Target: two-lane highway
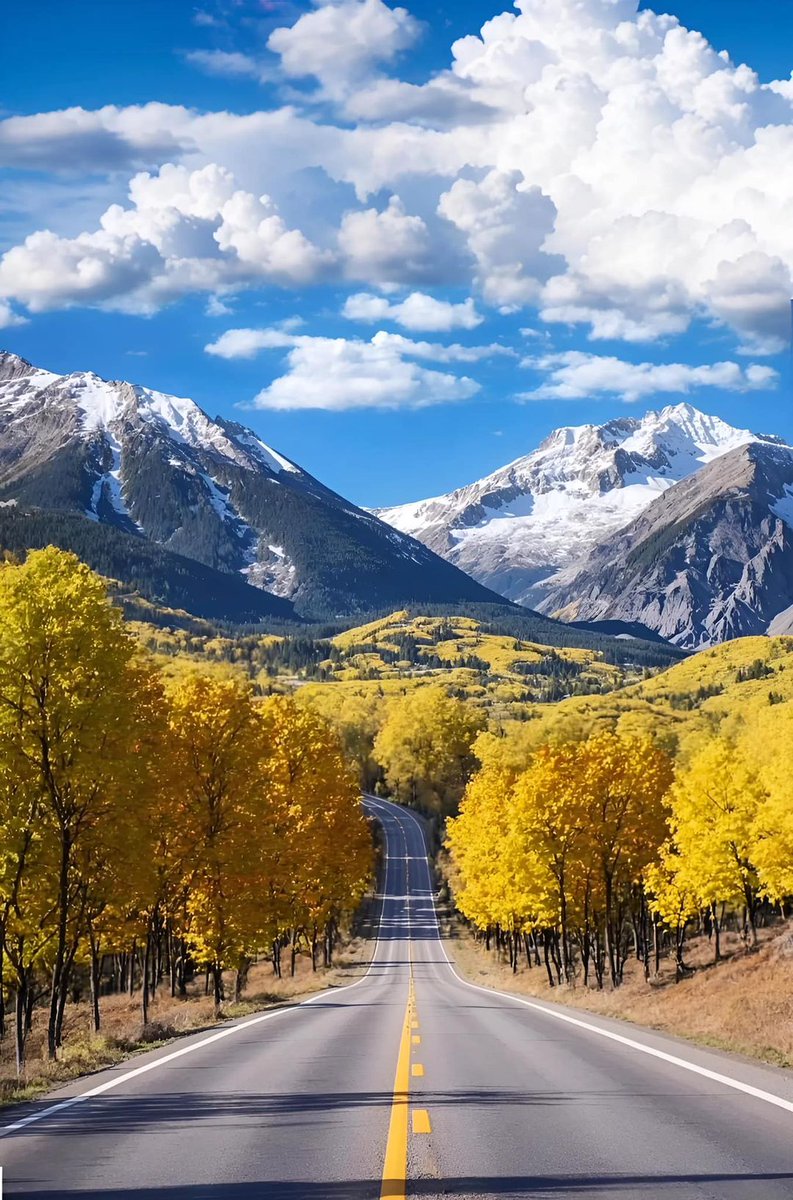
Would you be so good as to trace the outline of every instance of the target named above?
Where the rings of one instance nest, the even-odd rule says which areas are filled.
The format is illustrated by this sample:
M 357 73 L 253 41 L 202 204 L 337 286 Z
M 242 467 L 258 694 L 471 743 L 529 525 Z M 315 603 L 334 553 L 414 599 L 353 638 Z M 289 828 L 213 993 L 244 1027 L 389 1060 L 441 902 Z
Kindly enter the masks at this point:
M 6 1195 L 45 1198 L 80 1194 L 85 1200 L 314 1200 L 376 1200 L 380 1197 L 623 1197 L 701 1200 L 789 1200 L 793 1195 L 793 1082 L 788 1073 L 748 1063 L 627 1026 L 479 988 L 458 978 L 439 934 L 422 826 L 410 812 L 372 798 L 366 803 L 383 825 L 386 846 L 379 934 L 367 972 L 352 984 L 289 1007 L 188 1038 L 79 1083 L 9 1116 L 0 1144 Z

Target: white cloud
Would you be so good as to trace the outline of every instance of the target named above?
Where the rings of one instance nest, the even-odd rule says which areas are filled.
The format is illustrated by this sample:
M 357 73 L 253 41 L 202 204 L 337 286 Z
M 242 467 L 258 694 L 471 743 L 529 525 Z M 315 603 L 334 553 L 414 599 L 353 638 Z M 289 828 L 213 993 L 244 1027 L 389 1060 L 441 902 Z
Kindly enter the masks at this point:
M 764 85 L 749 67 L 736 65 L 673 17 L 639 9 L 638 0 L 522 0 L 452 46 L 452 67 L 416 84 L 384 73 L 419 32 L 413 17 L 378 0 L 327 0 L 270 36 L 270 52 L 283 81 L 315 77 L 320 91 L 292 88 L 289 105 L 264 113 L 203 113 L 161 104 L 43 113 L 0 120 L 0 162 L 36 169 L 114 173 L 171 159 L 193 172 L 214 163 L 232 174 L 237 192 L 269 196 L 278 214 L 248 202 L 243 231 L 227 228 L 227 250 L 169 255 L 165 269 L 145 263 L 140 231 L 121 247 L 96 222 L 66 244 L 57 209 L 42 242 L 28 247 L 31 273 L 15 272 L 13 282 L 36 308 L 112 295 L 114 303 L 149 303 L 190 288 L 257 281 L 302 284 L 329 274 L 372 286 L 449 284 L 479 287 L 486 300 L 501 307 L 538 306 L 545 321 L 583 325 L 594 338 L 640 341 L 675 336 L 696 317 L 732 327 L 748 353 L 779 349 L 789 337 L 789 299 L 793 282 L 793 88 L 787 80 Z M 179 245 L 213 238 L 212 218 L 184 214 L 176 221 L 160 211 L 161 236 Z M 214 67 L 243 72 L 260 63 L 215 57 Z M 44 260 L 51 249 L 68 276 L 59 283 Z M 383 210 L 379 195 L 403 197 Z M 352 188 L 361 207 L 349 212 Z M 284 228 L 267 223 L 276 214 Z
M 264 349 L 287 348 L 294 345 L 294 337 L 287 331 L 276 327 L 265 329 L 239 328 L 226 331 L 219 338 L 205 346 L 206 353 L 226 359 L 251 359 Z
M 123 108 L 110 105 L 93 111 L 77 106 L 58 111 L 8 117 L 0 122 L 0 165 L 51 171 L 111 171 L 156 163 L 180 153 L 190 141 L 188 129 L 195 115 L 185 108 L 152 102 Z
M 231 329 L 205 347 L 207 353 L 227 359 L 252 358 L 264 349 L 286 350 L 287 371 L 258 393 L 253 402 L 255 407 L 279 409 L 323 409 L 337 411 L 359 408 L 418 408 L 468 399 L 478 393 L 481 385 L 470 377 L 424 367 L 415 359 L 447 364 L 477 362 L 489 357 L 515 353 L 499 344 L 470 347 L 413 340 L 398 334 L 379 331 L 370 340 L 317 337 L 293 333 L 288 323 L 264 329 Z
M 18 326 L 26 323 L 27 319 L 23 316 L 15 312 L 9 304 L 0 298 L 0 329 Z
M 279 56 L 285 75 L 295 78 L 316 77 L 330 94 L 344 93 L 371 74 L 380 64 L 390 62 L 402 51 L 410 47 L 420 34 L 420 25 L 404 7 L 391 8 L 380 0 L 342 0 L 338 3 L 324 3 L 320 1 L 316 10 L 302 15 L 292 26 L 275 29 L 268 39 L 267 48 Z
M 728 361 L 696 366 L 680 363 L 631 363 L 615 358 L 574 351 L 525 359 L 522 365 L 547 373 L 547 380 L 535 390 L 521 394 L 520 398 L 573 400 L 612 396 L 631 402 L 660 394 L 686 394 L 702 388 L 717 388 L 724 391 L 747 392 L 774 387 L 778 381 L 778 373 L 767 366 L 754 364 L 744 368 L 737 363 Z
M 382 330 L 374 334 L 370 342 L 363 342 L 358 339 L 335 339 L 350 345 L 368 345 L 393 351 L 398 354 L 446 363 L 455 362 L 471 363 L 498 356 L 516 357 L 514 350 L 499 343 L 475 346 L 465 346 L 457 343 L 447 344 L 415 340 Z M 229 330 L 204 347 L 207 353 L 227 359 L 252 358 L 262 350 L 304 345 L 324 338 L 317 339 L 309 335 L 298 334 L 296 330 L 303 322 L 298 318 L 288 318 L 277 325 L 262 329 L 240 328 Z
M 517 173 L 492 170 L 479 182 L 461 178 L 440 198 L 439 213 L 458 228 L 466 237 L 469 249 L 476 263 L 476 278 L 487 300 L 500 306 L 519 307 L 533 302 L 538 298 L 542 281 L 549 276 L 554 261 L 543 251 L 543 245 L 553 226 L 555 212 L 553 203 L 536 188 L 519 191 L 520 177 Z
M 73 304 L 103 304 L 135 311 L 150 311 L 171 298 L 193 291 L 215 291 L 223 286 L 261 282 L 295 286 L 320 279 L 332 261 L 331 253 L 317 249 L 299 230 L 289 228 L 267 195 L 258 197 L 237 189 L 232 174 L 214 163 L 192 172 L 185 167 L 167 163 L 157 175 L 142 173 L 131 179 L 129 208 L 114 204 L 101 216 L 99 229 L 67 239 L 47 230 L 35 232 L 0 258 L 0 297 L 15 298 L 35 312 Z
M 206 315 L 210 317 L 223 317 L 231 314 L 233 310 L 231 306 L 223 296 L 219 294 L 214 294 L 209 296 L 205 308 Z
M 389 286 L 425 279 L 436 272 L 436 261 L 428 228 L 421 217 L 407 213 L 399 197 L 392 196 L 386 208 L 380 212 L 374 208 L 347 211 L 343 216 L 338 236 L 339 247 L 344 261 L 345 272 L 349 278 Z
M 231 52 L 214 49 L 192 51 L 184 55 L 187 61 L 210 74 L 230 78 L 262 78 L 263 69 L 256 59 L 249 55 L 239 52 Z
M 367 293 L 356 293 L 348 297 L 343 308 L 343 315 L 351 320 L 372 323 L 388 320 L 412 331 L 446 332 L 457 328 L 471 330 L 481 324 L 484 318 L 477 312 L 473 299 L 469 298 L 460 304 L 441 300 L 421 292 L 413 292 L 400 302 L 392 302 L 385 297 Z

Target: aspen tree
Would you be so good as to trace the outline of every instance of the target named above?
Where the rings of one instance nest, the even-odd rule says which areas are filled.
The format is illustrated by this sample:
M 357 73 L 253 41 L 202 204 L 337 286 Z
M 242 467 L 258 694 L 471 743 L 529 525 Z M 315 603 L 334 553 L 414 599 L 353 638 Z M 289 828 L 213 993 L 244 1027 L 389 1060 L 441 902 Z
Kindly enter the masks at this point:
M 120 612 L 109 604 L 104 583 L 73 555 L 51 548 L 31 552 L 23 566 L 7 563 L 0 566 L 0 755 L 40 788 L 42 827 L 56 842 L 56 903 L 48 1028 L 48 1054 L 55 1059 L 60 1040 L 69 981 L 79 946 L 85 899 L 76 870 L 78 853 L 98 822 L 103 820 L 128 748 L 129 706 L 128 672 L 136 646 L 124 629 Z

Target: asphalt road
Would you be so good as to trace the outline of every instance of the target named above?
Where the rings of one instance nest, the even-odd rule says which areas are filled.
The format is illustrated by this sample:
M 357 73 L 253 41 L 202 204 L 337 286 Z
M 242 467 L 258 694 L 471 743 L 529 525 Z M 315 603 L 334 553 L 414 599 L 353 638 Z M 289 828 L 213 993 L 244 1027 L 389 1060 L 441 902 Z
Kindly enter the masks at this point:
M 39 1102 L 8 1113 L 0 1137 L 5 1196 L 81 1196 L 86 1200 L 375 1200 L 382 1197 L 546 1197 L 717 1200 L 789 1200 L 793 1195 L 793 1076 L 629 1026 L 477 988 L 459 979 L 439 937 L 421 824 L 410 812 L 369 800 L 385 828 L 387 848 L 379 936 L 368 972 L 350 986 L 207 1034 L 199 1034 L 62 1089 Z

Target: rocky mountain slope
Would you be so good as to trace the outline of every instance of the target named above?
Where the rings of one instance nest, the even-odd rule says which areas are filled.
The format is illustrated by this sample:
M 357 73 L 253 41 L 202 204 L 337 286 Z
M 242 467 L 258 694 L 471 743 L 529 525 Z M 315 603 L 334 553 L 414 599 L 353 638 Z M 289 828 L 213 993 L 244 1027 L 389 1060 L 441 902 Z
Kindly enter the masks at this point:
M 88 372 L 61 376 L 37 368 L 13 354 L 0 353 L 0 491 L 4 536 L 9 549 L 47 539 L 68 546 L 79 542 L 84 558 L 98 568 L 158 599 L 220 618 L 251 621 L 266 615 L 336 616 L 417 601 L 448 603 L 497 600 L 493 594 L 421 544 L 351 504 L 270 447 L 244 426 L 219 418 L 213 421 L 192 401 L 128 383 L 106 381 Z
M 520 603 L 539 607 L 545 594 L 544 583 L 550 576 L 584 556 L 598 543 L 631 522 L 669 488 L 735 447 L 759 440 L 750 431 L 738 429 L 683 402 L 637 418 L 622 418 L 599 425 L 560 428 L 553 432 L 538 449 L 473 484 L 437 498 L 375 511 L 382 519 L 414 537 L 491 588 Z
M 581 564 L 560 572 L 550 583 L 541 608 L 570 620 L 616 620 L 638 622 L 682 647 L 693 648 L 749 634 L 790 632 L 793 625 L 793 449 L 780 444 L 758 441 L 734 449 L 670 488 L 625 528 L 600 543 Z

